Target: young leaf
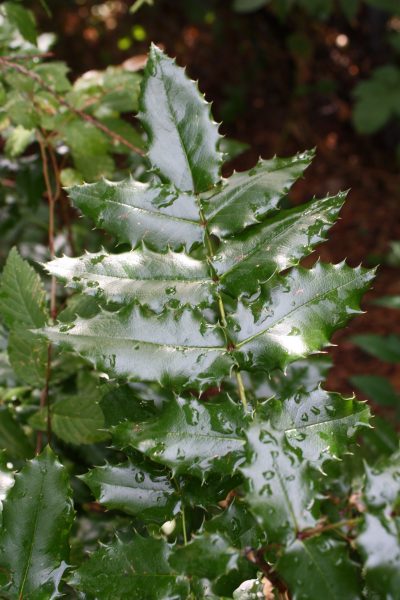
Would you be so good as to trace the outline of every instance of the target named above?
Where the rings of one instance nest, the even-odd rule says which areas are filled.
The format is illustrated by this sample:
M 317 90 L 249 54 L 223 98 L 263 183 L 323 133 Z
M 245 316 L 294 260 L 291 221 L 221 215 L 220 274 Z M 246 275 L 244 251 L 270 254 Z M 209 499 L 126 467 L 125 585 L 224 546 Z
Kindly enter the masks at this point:
M 113 441 L 119 447 L 132 447 L 149 456 L 152 460 L 167 465 L 176 474 L 187 473 L 203 478 L 210 472 L 217 472 L 223 474 L 231 474 L 240 460 L 245 441 L 242 433 L 245 417 L 240 406 L 227 399 L 222 403 L 206 403 L 191 399 L 177 398 L 168 402 L 157 417 L 147 422 L 135 423 L 123 422 L 113 430 Z
M 159 170 L 160 174 L 181 190 L 200 192 L 205 191 L 218 181 L 221 159 L 221 155 L 217 150 L 217 144 L 219 140 L 218 125 L 210 120 L 210 108 L 199 93 L 196 85 L 186 77 L 184 70 L 180 68 L 156 46 L 152 44 L 144 75 L 144 79 L 140 101 L 140 118 L 149 138 L 149 157 L 153 165 Z
M 114 600 L 118 598 L 128 598 L 132 600 L 158 600 L 189 598 L 189 583 L 186 577 L 178 575 L 168 562 L 171 551 L 170 547 L 163 539 L 145 538 L 135 535 L 130 542 L 124 543 L 119 539 L 110 546 L 105 546 L 95 552 L 74 574 L 70 582 L 71 586 L 87 595 L 95 597 L 100 597 L 104 600 Z
M 172 519 L 179 500 L 174 487 L 166 474 L 152 467 L 144 465 L 136 465 L 132 460 L 126 463 L 114 466 L 108 464 L 104 466 L 94 468 L 80 478 L 90 487 L 98 501 L 110 509 L 123 511 L 128 514 L 140 517 L 143 521 L 161 523 Z
M 355 600 L 359 600 L 363 597 L 362 590 L 362 584 L 359 570 L 354 562 L 350 559 L 346 544 L 325 535 L 320 535 L 303 540 L 297 540 L 284 551 L 276 566 L 277 571 L 288 586 L 292 599 L 309 598 L 324 598 L 331 600 L 335 600 L 339 598 L 347 598 Z
M 37 457 L 29 462 L 16 476 L 14 485 L 8 493 L 3 505 L 3 524 L 0 533 L 0 566 L 9 573 L 10 582 L 2 591 L 14 598 L 33 598 L 56 597 L 61 579 L 68 565 L 68 534 L 73 521 L 73 510 L 67 474 L 52 452 L 47 448 Z

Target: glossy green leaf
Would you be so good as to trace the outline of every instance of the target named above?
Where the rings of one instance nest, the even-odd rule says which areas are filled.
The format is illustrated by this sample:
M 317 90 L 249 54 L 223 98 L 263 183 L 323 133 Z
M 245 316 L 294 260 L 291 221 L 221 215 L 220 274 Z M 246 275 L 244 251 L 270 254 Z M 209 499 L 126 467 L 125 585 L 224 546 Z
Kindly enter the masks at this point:
M 125 304 L 135 300 L 150 307 L 154 310 L 160 311 L 167 303 L 175 307 L 185 304 L 199 306 L 203 305 L 208 306 L 213 302 L 212 290 L 215 285 L 210 278 L 207 263 L 193 258 L 184 253 L 155 253 L 144 246 L 140 249 L 115 255 L 104 252 L 93 254 L 87 254 L 77 259 L 64 256 L 46 264 L 47 270 L 71 287 L 104 300 Z
M 369 412 L 366 406 L 351 399 L 346 400 L 335 394 L 330 393 L 318 388 L 310 393 L 298 393 L 282 401 L 278 399 L 269 400 L 260 410 L 264 418 L 258 417 L 247 431 L 246 462 L 240 468 L 246 479 L 246 499 L 258 521 L 265 527 L 270 538 L 279 541 L 293 539 L 297 532 L 315 525 L 315 520 L 311 510 L 316 494 L 317 469 L 321 470 L 325 460 L 334 457 L 339 457 L 346 451 L 349 441 L 360 428 L 368 424 Z
M 204 213 L 211 233 L 223 237 L 242 230 L 250 225 L 257 224 L 278 207 L 280 201 L 285 197 L 291 186 L 303 173 L 310 164 L 314 154 L 313 152 L 305 152 L 288 159 L 282 158 L 275 158 L 268 160 L 260 160 L 255 167 L 245 172 L 234 173 L 229 179 L 223 180 L 216 192 L 203 198 Z
M 266 530 L 269 541 L 278 542 L 293 540 L 296 536 L 297 532 L 315 525 L 316 521 L 310 510 L 315 498 L 315 478 L 308 463 L 291 447 L 282 431 L 276 431 L 264 422 L 259 420 L 254 422 L 247 431 L 246 461 L 240 469 L 245 478 L 246 500 L 258 521 Z
M 400 454 L 397 452 L 388 458 L 380 460 L 374 467 L 365 466 L 365 484 L 363 499 L 367 507 L 368 511 L 365 515 L 356 543 L 365 562 L 363 570 L 366 579 L 368 592 L 378 595 L 384 591 L 386 598 L 395 598 L 398 593 L 400 582 L 400 518 L 398 514 L 400 493 Z
M 336 220 L 340 209 L 344 201 L 344 195 L 340 195 L 319 200 L 287 210 L 281 211 L 275 216 L 256 226 L 248 228 L 233 239 L 224 239 L 212 261 L 214 267 L 220 278 L 221 285 L 225 291 L 235 297 L 244 292 L 250 295 L 256 292 L 260 283 L 264 283 L 276 272 L 280 272 L 291 266 L 298 264 L 299 260 L 310 253 L 316 245 L 325 239 L 325 234 Z
M 146 465 L 138 465 L 130 461 L 116 466 L 108 464 L 104 466 L 95 468 L 80 478 L 90 487 L 98 502 L 110 509 L 123 511 L 128 514 L 137 516 L 146 521 L 160 523 L 172 519 L 179 500 L 175 488 L 166 474 Z
M 189 584 L 186 577 L 177 575 L 168 562 L 171 551 L 170 547 L 163 539 L 143 538 L 136 535 L 130 542 L 124 543 L 119 539 L 111 545 L 103 547 L 91 555 L 89 559 L 76 571 L 70 583 L 74 588 L 91 597 L 99 597 L 103 600 L 114 600 L 118 598 L 128 598 L 132 600 L 178 600 L 189 597 Z
M 171 554 L 169 561 L 172 567 L 178 572 L 192 576 L 213 580 L 230 571 L 236 569 L 239 557 L 239 553 L 237 549 L 233 548 L 230 544 L 221 534 L 203 532 L 198 536 L 194 537 L 186 546 L 176 548 Z
M 277 564 L 276 569 L 287 585 L 293 600 L 324 598 L 328 600 L 336 600 L 340 598 L 359 600 L 363 599 L 361 575 L 357 565 L 350 559 L 347 544 L 325 535 L 321 535 L 302 540 L 297 540 L 284 551 Z
M 3 505 L 3 523 L 0 535 L 0 566 L 7 571 L 10 577 L 10 583 L 3 588 L 3 592 L 10 598 L 27 598 L 36 600 L 59 596 L 60 581 L 68 565 L 68 538 L 73 519 L 73 510 L 67 474 L 50 449 L 45 449 L 42 454 L 29 462 L 15 478 L 15 484 L 8 493 Z
M 207 403 L 191 399 L 177 398 L 167 403 L 156 418 L 143 423 L 120 423 L 113 432 L 113 439 L 116 445 L 122 447 L 133 447 L 145 454 L 154 461 L 167 465 L 176 474 L 186 473 L 204 478 L 209 471 L 230 475 L 240 460 L 245 441 L 242 430 L 246 420 L 241 407 L 227 398 L 225 402 Z
M 76 351 L 83 357 L 91 361 L 99 369 L 120 376 L 145 381 L 158 381 L 165 385 L 180 387 L 201 387 L 218 382 L 223 377 L 229 374 L 233 361 L 226 351 L 223 333 L 219 327 L 208 325 L 199 313 L 186 310 L 177 314 L 168 309 L 159 315 L 155 315 L 136 305 L 128 305 L 117 312 L 103 310 L 91 319 L 77 319 L 74 324 L 49 327 L 43 330 L 48 338 Z
M 94 184 L 88 184 L 71 188 L 68 193 L 75 205 L 87 216 L 91 218 L 96 222 L 97 226 L 105 229 L 117 237 L 119 241 L 130 242 L 134 248 L 142 241 L 151 248 L 158 250 L 165 250 L 169 246 L 175 250 L 185 246 L 188 250 L 203 240 L 203 231 L 199 223 L 199 213 L 194 196 L 180 192 L 172 186 L 154 184 L 150 185 L 131 180 L 115 183 L 103 180 Z
M 221 157 L 216 148 L 219 139 L 218 125 L 210 120 L 210 108 L 200 94 L 195 84 L 186 77 L 184 70 L 180 68 L 156 46 L 152 44 L 145 72 L 140 103 L 141 112 L 140 117 L 149 139 L 149 157 L 153 165 L 159 170 L 160 174 L 181 190 L 200 192 L 205 191 L 218 181 Z
M 353 269 L 342 263 L 335 265 L 319 263 L 309 271 L 302 268 L 293 269 L 284 279 L 276 278 L 265 286 L 259 298 L 251 303 L 239 302 L 237 310 L 227 319 L 234 344 L 235 342 L 234 356 L 244 368 L 268 370 L 279 367 L 285 367 L 288 363 L 320 350 L 327 345 L 333 332 L 347 322 L 350 317 L 361 312 L 359 306 L 360 299 L 373 278 L 373 271 L 367 271 L 361 268 Z
M 266 544 L 267 538 L 265 531 L 259 525 L 247 507 L 245 503 L 236 498 L 230 505 L 210 520 L 205 523 L 204 528 L 208 533 L 222 533 L 226 539 L 230 542 L 233 547 L 238 548 L 245 549 L 250 547 L 257 548 Z
M 375 403 L 386 406 L 393 406 L 395 407 L 400 405 L 400 397 L 396 392 L 391 383 L 387 378 L 376 375 L 355 375 L 350 378 L 351 385 L 353 385 L 370 399 L 374 401 Z
M 381 360 L 393 363 L 400 362 L 400 336 L 394 334 L 390 334 L 386 336 L 371 334 L 361 334 L 352 337 L 351 340 L 364 351 L 373 356 Z

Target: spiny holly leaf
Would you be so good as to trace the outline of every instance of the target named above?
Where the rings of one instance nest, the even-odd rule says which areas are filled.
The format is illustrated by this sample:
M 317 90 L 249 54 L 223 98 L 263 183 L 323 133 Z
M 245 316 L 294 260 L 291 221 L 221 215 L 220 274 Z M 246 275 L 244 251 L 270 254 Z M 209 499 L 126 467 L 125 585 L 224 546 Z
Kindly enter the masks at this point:
M 269 541 L 278 542 L 293 540 L 299 530 L 315 526 L 316 520 L 311 511 L 315 495 L 315 476 L 309 464 L 291 447 L 282 431 L 274 431 L 269 424 L 256 420 L 246 432 L 247 442 L 247 452 L 246 461 L 240 469 L 244 476 L 246 493 L 245 498 L 258 521 L 266 530 Z
M 166 253 L 155 253 L 144 246 L 140 249 L 120 254 L 109 254 L 105 251 L 93 254 L 87 254 L 79 258 L 62 257 L 47 263 L 46 267 L 49 273 L 57 277 L 68 285 L 90 295 L 94 295 L 99 299 L 125 304 L 135 300 L 159 312 L 168 302 L 175 308 L 186 304 L 197 306 L 209 306 L 214 300 L 212 291 L 215 286 L 210 277 L 208 263 L 193 258 L 184 253 L 177 253 L 170 251 Z
M 204 387 L 220 381 L 222 377 L 229 374 L 233 361 L 226 351 L 223 331 L 217 326 L 210 326 L 199 313 L 187 310 L 176 313 L 168 309 L 159 315 L 155 315 L 136 305 L 127 305 L 117 312 L 103 310 L 91 319 L 77 319 L 74 324 L 49 327 L 43 330 L 49 339 L 71 348 L 95 364 L 98 369 L 120 376 L 147 381 L 158 381 L 164 385 L 178 387 Z
M 194 196 L 179 191 L 171 185 L 146 184 L 131 180 L 115 183 L 104 180 L 99 182 L 70 188 L 69 195 L 76 206 L 87 216 L 93 219 L 97 225 L 115 235 L 118 240 L 128 242 L 135 247 L 141 242 L 156 250 L 165 250 L 169 246 L 175 250 L 185 246 L 189 251 L 193 246 L 202 242 L 203 236 L 203 229 L 200 225 L 198 207 Z
M 322 466 L 323 461 L 330 457 L 340 457 L 346 452 L 349 441 L 361 427 L 368 427 L 369 423 L 370 413 L 368 406 L 364 403 L 356 401 L 352 398 L 344 398 L 336 393 L 329 393 L 318 387 L 314 391 L 307 393 L 299 393 L 282 401 L 277 398 L 266 403 L 263 411 L 265 416 L 276 430 L 284 430 L 287 439 L 292 447 L 300 450 L 305 460 L 309 460 L 316 464 Z
M 110 546 L 105 546 L 92 554 L 89 559 L 75 572 L 70 582 L 71 586 L 87 595 L 105 600 L 112 600 L 126 598 L 133 600 L 178 600 L 189 597 L 189 584 L 186 577 L 178 575 L 169 564 L 168 559 L 171 553 L 171 547 L 162 539 L 144 538 L 136 535 L 130 542 L 124 543 L 119 539 Z
M 255 167 L 245 172 L 234 173 L 229 179 L 222 181 L 221 188 L 214 194 L 203 197 L 202 202 L 210 233 L 223 237 L 233 234 L 261 221 L 269 213 L 277 208 L 279 203 L 287 193 L 291 186 L 311 163 L 315 152 L 304 152 L 290 158 L 275 158 L 268 160 L 260 160 Z
M 321 535 L 302 540 L 297 540 L 284 551 L 276 566 L 277 571 L 289 588 L 292 600 L 324 598 L 328 600 L 336 600 L 340 598 L 359 600 L 363 597 L 362 590 L 362 584 L 359 570 L 354 562 L 349 558 L 347 544 L 325 535 Z
M 176 548 L 172 551 L 169 562 L 176 571 L 186 575 L 213 580 L 237 568 L 239 557 L 239 551 L 231 546 L 228 540 L 224 538 L 221 534 L 202 532 L 191 540 L 186 546 Z
M 108 464 L 104 466 L 94 468 L 80 478 L 90 487 L 97 501 L 103 504 L 109 509 L 120 510 L 129 514 L 139 516 L 143 521 L 161 523 L 172 518 L 179 500 L 175 489 L 167 475 L 158 469 L 145 465 L 138 465 L 131 461 L 116 466 Z
M 46 323 L 48 316 L 45 303 L 46 299 L 45 294 L 40 278 L 28 262 L 21 258 L 15 247 L 10 252 L 8 257 L 2 274 L 0 288 L 0 312 L 4 322 L 9 329 L 17 327 L 29 329 L 42 327 Z
M 15 478 L 15 484 L 8 493 L 3 505 L 3 524 L 0 534 L 0 566 L 10 573 L 10 583 L 2 589 L 6 597 L 38 599 L 58 596 L 59 583 L 67 566 L 68 554 L 68 541 L 69 531 L 73 521 L 73 510 L 67 474 L 50 449 L 45 449 L 42 454 L 29 462 Z
M 235 237 L 222 240 L 221 246 L 211 261 L 219 277 L 224 291 L 236 297 L 244 292 L 249 295 L 256 292 L 260 283 L 264 283 L 276 272 L 280 272 L 291 266 L 296 265 L 300 259 L 310 253 L 314 247 L 325 239 L 325 234 L 337 219 L 338 213 L 343 204 L 345 195 L 340 193 L 337 197 L 330 197 L 287 210 L 281 211 L 275 216 L 254 227 L 250 227 Z
M 216 150 L 219 139 L 218 125 L 210 120 L 210 107 L 199 93 L 196 85 L 186 77 L 184 70 L 180 68 L 156 46 L 152 44 L 144 76 L 140 105 L 141 111 L 140 118 L 149 138 L 149 157 L 153 165 L 159 170 L 160 174 L 171 182 L 180 190 L 200 192 L 206 190 L 218 181 L 222 155 Z
M 241 457 L 245 440 L 242 431 L 246 419 L 240 406 L 227 399 L 223 402 L 215 403 L 211 402 L 207 403 L 191 399 L 176 398 L 166 404 L 156 418 L 146 422 L 132 424 L 128 422 L 122 423 L 113 430 L 113 440 L 116 445 L 122 447 L 133 447 L 145 454 L 155 461 L 167 465 L 176 474 L 182 473 L 195 475 L 204 479 L 209 472 L 218 472 L 222 474 L 231 474 Z
M 359 550 L 365 561 L 363 571 L 366 578 L 368 592 L 377 597 L 384 591 L 387 598 L 395 598 L 398 593 L 400 582 L 400 519 L 399 515 L 400 501 L 400 453 L 397 452 L 388 458 L 382 460 L 374 467 L 365 466 L 365 487 L 363 497 L 368 510 L 365 515 L 356 543 Z
M 236 497 L 225 509 L 204 524 L 204 529 L 210 533 L 219 533 L 223 534 L 233 547 L 244 549 L 247 548 L 257 548 L 265 544 L 267 540 L 266 533 L 259 525 L 251 513 L 246 506 L 246 504 Z
M 233 354 L 243 368 L 266 370 L 285 367 L 289 363 L 308 354 L 319 350 L 328 344 L 330 337 L 334 331 L 345 324 L 351 315 L 360 313 L 359 305 L 360 299 L 374 276 L 374 272 L 359 268 L 353 269 L 342 263 L 335 265 L 319 263 L 309 271 L 300 267 L 292 270 L 285 278 L 275 278 L 265 286 L 259 298 L 253 302 L 239 302 L 237 310 L 228 320 L 229 329 L 235 346 Z
M 247 458 L 245 464 L 239 468 L 246 478 L 246 498 L 254 514 L 266 529 L 270 536 L 278 541 L 285 539 L 292 539 L 297 532 L 315 524 L 312 508 L 316 493 L 317 476 L 316 469 L 321 470 L 324 462 L 331 457 L 341 456 L 347 449 L 348 443 L 361 426 L 368 426 L 369 410 L 365 405 L 318 388 L 310 393 L 298 394 L 282 401 L 277 399 L 270 400 L 258 409 L 264 420 L 258 417 L 246 433 L 248 442 L 246 448 Z

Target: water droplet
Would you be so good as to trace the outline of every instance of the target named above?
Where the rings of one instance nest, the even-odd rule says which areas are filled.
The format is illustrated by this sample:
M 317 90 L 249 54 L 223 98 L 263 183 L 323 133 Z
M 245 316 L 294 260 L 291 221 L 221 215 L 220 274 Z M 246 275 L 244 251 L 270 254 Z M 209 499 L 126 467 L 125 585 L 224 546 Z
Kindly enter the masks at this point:
M 145 477 L 144 473 L 140 471 L 138 471 L 135 475 L 135 479 L 137 483 L 142 483 L 144 481 Z

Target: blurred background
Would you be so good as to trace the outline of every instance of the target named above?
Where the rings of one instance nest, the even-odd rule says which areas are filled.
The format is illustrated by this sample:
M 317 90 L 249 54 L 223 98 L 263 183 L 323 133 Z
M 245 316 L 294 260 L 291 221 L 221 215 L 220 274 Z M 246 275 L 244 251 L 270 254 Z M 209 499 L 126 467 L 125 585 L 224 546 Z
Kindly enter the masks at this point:
M 122 71 L 140 75 L 150 41 L 160 45 L 183 66 L 213 104 L 214 118 L 223 122 L 221 130 L 231 141 L 230 154 L 236 156 L 225 165 L 225 173 L 250 168 L 260 156 L 267 158 L 275 154 L 286 156 L 308 148 L 316 148 L 316 159 L 306 175 L 291 191 L 289 201 L 294 204 L 341 190 L 351 189 L 340 221 L 316 254 L 323 260 L 337 262 L 346 259 L 350 265 L 380 266 L 374 288 L 365 298 L 364 307 L 368 312 L 356 319 L 336 336 L 329 352 L 334 362 L 327 384 L 328 389 L 357 394 L 372 401 L 375 410 L 378 436 L 387 450 L 396 448 L 395 423 L 399 421 L 400 401 L 400 84 L 400 0 L 140 0 L 136 2 L 125 0 L 36 0 L 21 3 L 32 11 L 37 23 L 37 32 L 54 32 L 53 59 L 67 63 L 69 82 L 80 81 L 77 89 L 110 65 L 122 65 Z M 0 196 L 6 221 L 7 187 L 18 152 L 10 152 L 9 131 L 3 121 L 2 144 L 7 146 L 1 172 L 3 191 Z M 13 240 L 3 223 L 3 244 L 0 255 L 2 263 Z M 135 125 L 135 120 L 124 104 L 121 108 L 124 123 Z M 65 169 L 63 184 L 76 176 L 74 169 Z M 125 156 L 115 162 L 128 170 L 131 159 Z M 20 115 L 14 124 L 25 127 Z

